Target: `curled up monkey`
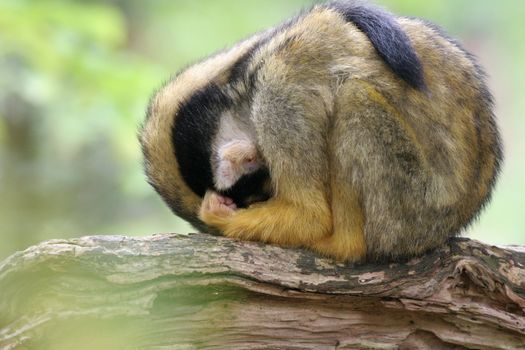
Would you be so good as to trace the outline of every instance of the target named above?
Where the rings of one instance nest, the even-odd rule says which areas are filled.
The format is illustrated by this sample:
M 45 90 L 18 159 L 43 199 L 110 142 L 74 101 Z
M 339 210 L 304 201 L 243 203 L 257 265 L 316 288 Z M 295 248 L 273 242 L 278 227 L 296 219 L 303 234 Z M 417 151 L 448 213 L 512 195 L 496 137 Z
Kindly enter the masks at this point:
M 316 6 L 276 27 L 257 34 L 182 71 L 157 92 L 152 98 L 140 136 L 149 182 L 174 212 L 201 230 L 239 239 L 259 241 L 290 247 L 304 247 L 341 260 L 394 260 L 418 255 L 443 244 L 469 224 L 489 200 L 502 158 L 501 144 L 493 112 L 493 103 L 482 72 L 472 56 L 439 28 L 420 19 L 397 17 L 379 8 L 353 1 L 336 1 Z

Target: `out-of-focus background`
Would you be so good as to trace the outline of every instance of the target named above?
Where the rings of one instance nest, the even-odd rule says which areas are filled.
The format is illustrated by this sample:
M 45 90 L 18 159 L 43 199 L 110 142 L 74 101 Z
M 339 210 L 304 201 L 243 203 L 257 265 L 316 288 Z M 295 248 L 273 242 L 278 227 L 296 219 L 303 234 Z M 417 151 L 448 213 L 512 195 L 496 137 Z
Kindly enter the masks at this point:
M 305 0 L 156 0 L 152 1 L 132 0 L 0 0 L 0 259 L 45 239 L 73 237 L 90 234 L 145 235 L 162 232 L 188 232 L 193 230 L 172 214 L 148 185 L 142 172 L 141 155 L 136 136 L 149 96 L 171 74 L 188 64 L 219 49 L 226 47 L 254 32 L 276 24 L 312 2 Z M 424 17 L 443 26 L 452 36 L 460 38 L 466 48 L 476 54 L 490 76 L 489 84 L 496 97 L 499 120 L 505 142 L 506 160 L 493 200 L 478 221 L 466 233 L 471 237 L 496 244 L 525 244 L 525 119 L 522 114 L 525 109 L 525 2 L 520 0 L 493 1 L 489 0 L 379 0 L 378 3 L 402 15 Z

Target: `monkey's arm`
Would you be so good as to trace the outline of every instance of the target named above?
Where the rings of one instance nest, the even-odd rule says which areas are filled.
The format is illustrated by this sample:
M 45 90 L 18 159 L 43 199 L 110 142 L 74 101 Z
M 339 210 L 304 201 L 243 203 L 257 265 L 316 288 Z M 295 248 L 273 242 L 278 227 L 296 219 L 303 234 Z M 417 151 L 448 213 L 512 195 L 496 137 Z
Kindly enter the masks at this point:
M 326 200 L 311 197 L 302 201 L 294 203 L 278 197 L 272 198 L 266 202 L 257 203 L 252 205 L 247 209 L 234 210 L 226 204 L 224 198 L 212 191 L 208 191 L 203 201 L 199 216 L 206 224 L 217 228 L 229 237 L 247 240 L 252 240 L 291 246 L 310 246 L 324 238 L 329 236 L 331 232 L 331 217 L 326 204 Z
M 289 246 L 305 246 L 327 255 L 334 256 L 342 260 L 360 260 L 366 253 L 366 246 L 364 242 L 361 209 L 356 196 L 349 196 L 345 202 L 345 213 L 340 214 L 341 208 L 330 205 L 333 195 L 339 198 L 342 194 L 333 194 L 333 190 L 340 191 L 338 184 L 334 183 L 330 170 L 329 131 L 329 124 L 325 101 L 318 95 L 309 90 L 278 86 L 273 91 L 270 83 L 266 83 L 264 94 L 255 95 L 254 123 L 257 129 L 258 142 L 269 167 L 274 189 L 274 196 L 265 202 L 253 204 L 249 208 L 232 211 L 225 215 L 223 210 L 215 211 L 213 203 L 217 201 L 212 194 L 207 195 L 200 212 L 200 217 L 207 225 L 218 228 L 227 236 L 248 240 L 253 240 Z M 340 222 L 343 215 L 351 218 Z M 332 214 L 334 209 L 339 218 L 334 218 Z

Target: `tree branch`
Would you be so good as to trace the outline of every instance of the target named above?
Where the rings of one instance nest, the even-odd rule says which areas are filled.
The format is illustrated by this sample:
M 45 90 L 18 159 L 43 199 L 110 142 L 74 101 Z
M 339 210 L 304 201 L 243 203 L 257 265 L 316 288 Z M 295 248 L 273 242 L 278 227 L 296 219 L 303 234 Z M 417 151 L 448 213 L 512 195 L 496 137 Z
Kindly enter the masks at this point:
M 0 348 L 58 348 L 115 349 L 119 348 L 234 349 L 525 349 L 525 249 L 521 247 L 496 247 L 465 239 L 456 239 L 441 249 L 405 263 L 354 265 L 336 263 L 307 251 L 233 240 L 202 234 L 186 235 L 160 235 L 144 238 L 113 236 L 96 236 L 77 239 L 49 241 L 15 254 L 0 264 Z

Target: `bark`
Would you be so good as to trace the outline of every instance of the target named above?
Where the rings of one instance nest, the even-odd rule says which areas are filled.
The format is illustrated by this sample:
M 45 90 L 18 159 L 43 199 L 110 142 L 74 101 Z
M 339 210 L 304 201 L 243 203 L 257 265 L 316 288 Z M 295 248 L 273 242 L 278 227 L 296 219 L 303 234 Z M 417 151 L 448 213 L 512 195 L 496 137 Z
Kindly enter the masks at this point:
M 202 234 L 186 235 L 159 235 L 143 238 L 115 236 L 96 236 L 77 239 L 49 241 L 15 254 L 0 264 L 0 349 L 117 349 L 121 348 L 150 349 L 525 349 L 525 248 L 491 246 L 467 239 L 455 239 L 443 248 L 404 263 L 354 265 L 337 263 L 306 251 L 238 241 Z

